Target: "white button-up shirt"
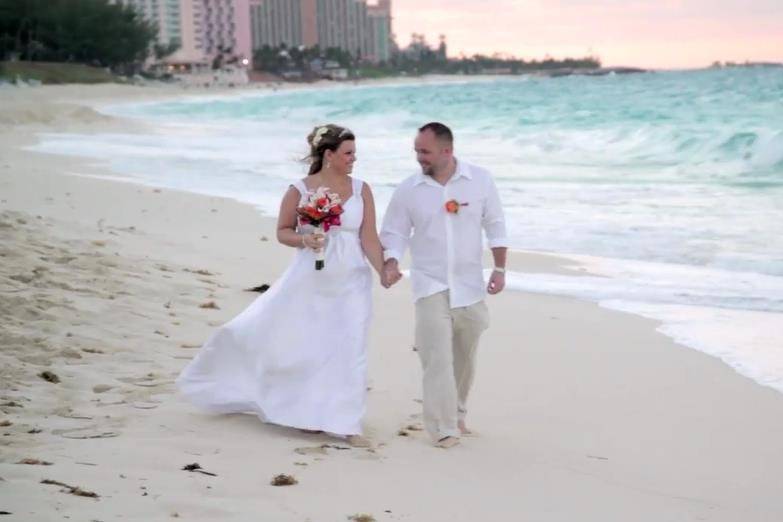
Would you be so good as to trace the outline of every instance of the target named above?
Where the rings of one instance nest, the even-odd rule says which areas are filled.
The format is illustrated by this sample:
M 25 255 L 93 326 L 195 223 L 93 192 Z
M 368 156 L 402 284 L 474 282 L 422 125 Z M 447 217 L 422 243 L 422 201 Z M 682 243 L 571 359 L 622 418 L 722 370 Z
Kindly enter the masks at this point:
M 492 177 L 487 170 L 457 160 L 457 170 L 444 186 L 420 172 L 404 180 L 394 192 L 384 218 L 380 234 L 385 259 L 401 259 L 410 244 L 412 262 L 410 272 L 415 301 L 448 289 L 452 308 L 468 306 L 484 299 L 486 289 L 483 277 L 482 254 L 483 249 L 482 230 L 486 233 L 489 248 L 508 247 L 505 221 L 500 199 Z M 461 204 L 457 213 L 448 213 L 445 206 L 452 199 Z

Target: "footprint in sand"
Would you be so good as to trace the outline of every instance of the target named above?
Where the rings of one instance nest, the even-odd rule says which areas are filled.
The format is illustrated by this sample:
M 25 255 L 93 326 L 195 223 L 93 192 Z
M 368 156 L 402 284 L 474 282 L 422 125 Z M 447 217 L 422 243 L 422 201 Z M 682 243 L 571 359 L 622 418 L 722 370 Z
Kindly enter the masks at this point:
M 81 428 L 52 430 L 52 433 L 68 439 L 93 439 L 118 437 L 120 434 L 119 432 L 102 430 L 94 426 Z
M 82 355 L 78 352 L 72 349 L 68 348 L 61 350 L 59 355 L 64 358 L 73 359 L 82 359 Z
M 321 446 L 316 446 L 314 447 L 305 447 L 295 448 L 294 452 L 300 455 L 326 455 L 328 454 L 325 447 Z
M 332 444 L 323 444 L 319 446 L 307 447 L 303 447 L 295 448 L 294 452 L 301 455 L 328 455 L 328 449 L 333 449 L 343 451 L 351 450 L 352 448 L 348 446 L 340 446 Z
M 192 269 L 185 268 L 183 271 L 199 275 L 206 276 L 214 276 L 219 274 L 217 274 L 205 269 Z
M 155 387 L 170 384 L 174 381 L 168 380 L 159 380 L 160 378 L 154 374 L 149 374 L 142 377 L 127 377 L 116 379 L 124 383 L 131 384 L 136 386 L 147 387 Z
M 158 407 L 162 403 L 154 401 L 135 401 L 129 404 L 132 408 L 140 409 L 154 409 Z

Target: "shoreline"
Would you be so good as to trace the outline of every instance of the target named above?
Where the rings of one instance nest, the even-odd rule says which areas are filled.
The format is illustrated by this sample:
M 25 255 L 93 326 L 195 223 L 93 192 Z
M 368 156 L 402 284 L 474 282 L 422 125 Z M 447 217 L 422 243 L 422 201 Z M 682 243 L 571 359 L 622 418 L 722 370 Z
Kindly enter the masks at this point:
M 578 299 L 597 304 L 607 309 L 629 313 L 656 321 L 656 330 L 679 344 L 717 358 L 745 377 L 783 393 L 783 368 L 778 368 L 776 361 L 761 353 L 746 360 L 742 347 L 743 339 L 729 328 L 720 336 L 699 331 L 698 325 L 683 324 L 677 317 L 690 313 L 700 321 L 712 314 L 720 314 L 720 309 L 693 305 L 689 308 L 673 302 L 665 302 L 656 309 L 651 308 L 652 301 L 640 301 L 616 302 L 618 298 L 613 299 L 565 288 L 558 291 L 542 288 L 524 281 L 526 273 L 540 275 L 611 277 L 611 275 L 593 273 L 585 265 L 600 265 L 601 261 L 613 263 L 617 261 L 633 263 L 637 261 L 594 257 L 580 254 L 513 249 L 512 258 L 530 259 L 536 255 L 543 261 L 533 268 L 526 265 L 524 271 L 510 271 L 509 291 L 529 291 L 542 295 L 555 295 Z M 138 93 L 146 88 L 119 86 L 102 93 L 87 109 L 80 105 L 69 105 L 71 111 L 77 115 L 76 127 L 78 131 L 90 133 L 97 127 L 100 132 L 117 127 L 124 132 L 143 133 L 155 132 L 155 126 L 148 120 L 111 111 L 110 107 L 127 104 L 154 103 L 169 99 L 196 100 L 223 99 L 257 95 L 264 92 L 270 95 L 304 89 L 352 88 L 330 82 L 322 84 L 294 85 L 277 90 L 261 89 L 224 89 L 220 92 L 156 91 Z M 763 329 L 754 336 L 760 339 L 768 338 L 767 345 L 774 346 L 777 313 L 766 311 L 746 311 L 739 309 L 728 309 L 736 317 L 748 316 L 746 320 Z M 156 183 L 132 177 L 110 169 L 105 161 L 71 155 L 97 167 L 95 174 L 97 178 L 131 183 L 168 190 L 181 190 L 165 183 Z M 228 197 L 241 204 L 250 205 L 263 216 L 273 219 L 266 206 L 228 195 L 215 193 L 218 197 Z M 65 93 L 60 97 L 72 104 L 72 88 L 54 89 Z M 399 83 L 380 80 L 374 83 L 380 86 L 394 86 Z M 724 347 L 721 339 L 732 338 L 732 348 Z M 438 84 L 444 80 L 441 76 L 433 76 L 430 83 Z M 31 137 L 26 147 L 34 147 L 38 137 Z M 399 85 L 416 84 L 415 79 L 405 79 Z M 128 96 L 141 95 L 141 100 L 129 101 Z M 73 120 L 64 109 L 60 109 L 69 121 Z M 207 193 L 184 189 L 191 194 Z M 497 77 L 488 77 L 479 80 L 492 80 Z M 682 308 L 680 312 L 671 312 L 678 307 Z M 68 130 L 73 130 L 74 126 L 71 122 Z M 490 261 L 487 254 L 485 264 Z
M 783 505 L 777 496 L 777 470 L 783 465 L 781 395 L 740 376 L 717 359 L 679 345 L 655 331 L 656 322 L 572 298 L 509 291 L 489 299 L 492 325 L 483 340 L 470 420 L 482 437 L 466 440 L 456 452 L 434 450 L 420 431 L 405 428 L 418 422 L 419 366 L 412 350 L 410 287 L 406 281 L 388 291 L 374 287 L 375 320 L 371 328 L 367 431 L 377 446 L 373 452 L 319 447 L 335 440 L 262 424 L 250 415 L 212 416 L 199 413 L 174 395 L 172 380 L 212 329 L 244 308 L 255 296 L 242 289 L 276 280 L 292 253 L 274 241 L 274 220 L 235 200 L 62 173 L 107 174 L 105 165 L 19 149 L 39 131 L 83 126 L 99 133 L 125 123 L 100 119 L 74 123 L 67 112 L 51 121 L 0 127 L 0 210 L 2 305 L 2 404 L 13 400 L 23 407 L 0 405 L 5 421 L 0 476 L 7 494 L 0 509 L 14 513 L 8 520 L 47 520 L 56 517 L 147 520 L 177 517 L 199 520 L 238 519 L 261 513 L 274 521 L 343 520 L 356 513 L 370 513 L 378 520 L 470 520 L 524 516 L 537 520 L 650 520 L 700 518 L 722 521 L 771 521 L 783 517 Z M 516 270 L 554 272 L 559 261 L 545 255 L 522 254 L 512 260 Z M 80 498 L 39 483 L 45 477 L 100 493 L 100 500 Z M 294 473 L 300 484 L 287 489 L 266 485 L 276 473 Z M 193 461 L 219 476 L 209 477 L 180 470 Z M 55 463 L 47 467 L 15 464 L 21 458 L 39 458 Z M 422 501 L 419 492 L 436 481 L 447 483 Z M 48 369 L 62 380 L 54 385 L 37 376 Z M 199 307 L 213 300 L 218 309 Z M 455 493 L 465 501 L 453 504 Z

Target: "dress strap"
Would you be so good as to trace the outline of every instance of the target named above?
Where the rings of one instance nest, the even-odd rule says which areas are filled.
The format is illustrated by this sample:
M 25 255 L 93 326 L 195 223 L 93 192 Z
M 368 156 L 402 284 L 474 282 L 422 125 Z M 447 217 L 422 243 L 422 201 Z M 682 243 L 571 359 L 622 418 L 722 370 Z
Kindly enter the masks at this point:
M 361 180 L 356 178 L 352 178 L 352 194 L 358 199 L 362 199 L 362 191 L 364 182 Z
M 303 197 L 307 192 L 308 191 L 303 181 L 299 180 L 297 180 L 290 184 L 299 191 L 301 196 Z

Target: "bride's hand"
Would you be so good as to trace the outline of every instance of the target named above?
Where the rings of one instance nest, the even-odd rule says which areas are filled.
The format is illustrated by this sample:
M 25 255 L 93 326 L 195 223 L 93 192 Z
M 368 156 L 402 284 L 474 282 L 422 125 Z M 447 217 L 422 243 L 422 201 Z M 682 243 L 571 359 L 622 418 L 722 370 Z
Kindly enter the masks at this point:
M 306 234 L 302 236 L 302 240 L 305 247 L 311 249 L 315 251 L 320 250 L 324 245 L 325 239 L 323 235 L 316 234 Z

